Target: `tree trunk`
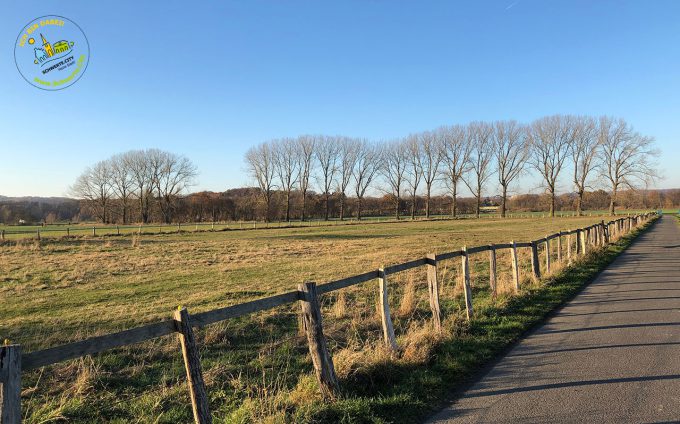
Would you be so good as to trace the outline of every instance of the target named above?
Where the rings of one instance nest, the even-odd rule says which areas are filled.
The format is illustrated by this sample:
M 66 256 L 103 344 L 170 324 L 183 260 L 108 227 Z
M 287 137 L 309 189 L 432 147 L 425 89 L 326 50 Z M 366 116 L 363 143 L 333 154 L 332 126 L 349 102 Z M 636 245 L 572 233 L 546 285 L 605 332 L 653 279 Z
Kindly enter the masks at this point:
M 285 218 L 286 222 L 290 222 L 290 191 L 288 191 L 286 195 L 286 209 Z
M 343 192 L 340 197 L 340 214 L 339 218 L 341 222 L 344 218 L 344 214 L 345 198 L 345 193 Z
M 357 199 L 357 220 L 361 220 L 361 213 L 362 199 L 363 198 L 359 197 Z
M 610 201 L 609 211 L 611 216 L 614 216 L 615 214 L 615 202 L 617 191 L 615 190 L 613 190 L 612 195 Z
M 582 217 L 582 207 L 584 192 L 583 190 L 580 190 L 578 193 L 577 203 L 576 208 L 576 215 L 580 217 L 581 215 Z
M 325 221 L 328 221 L 329 219 L 329 194 L 330 193 L 326 192 L 325 197 Z
M 411 219 L 414 220 L 415 220 L 416 210 L 416 205 L 417 197 L 415 194 L 413 197 L 412 195 L 411 208 Z
M 481 200 L 481 194 L 478 194 L 476 197 L 476 218 L 480 218 Z
M 306 192 L 303 192 L 302 197 L 302 207 L 301 220 L 304 221 L 305 221 L 306 215 L 305 217 L 306 207 Z
M 396 197 L 395 208 L 395 214 L 396 220 L 399 220 L 400 218 L 400 197 L 398 196 Z
M 455 218 L 457 217 L 457 184 L 454 182 L 452 182 L 453 187 L 452 194 L 452 217 Z
M 431 185 L 429 184 L 427 185 L 426 202 L 426 218 L 430 219 L 430 209 L 431 189 Z
M 271 196 L 267 196 L 265 200 L 266 200 L 265 220 L 265 222 L 269 222 L 270 212 Z
M 501 218 L 505 218 L 506 216 L 506 210 L 507 204 L 506 206 L 507 198 L 507 184 L 503 184 L 502 187 L 502 192 L 501 213 Z
M 555 192 L 553 191 L 551 191 L 550 213 L 550 217 L 554 217 L 555 215 Z

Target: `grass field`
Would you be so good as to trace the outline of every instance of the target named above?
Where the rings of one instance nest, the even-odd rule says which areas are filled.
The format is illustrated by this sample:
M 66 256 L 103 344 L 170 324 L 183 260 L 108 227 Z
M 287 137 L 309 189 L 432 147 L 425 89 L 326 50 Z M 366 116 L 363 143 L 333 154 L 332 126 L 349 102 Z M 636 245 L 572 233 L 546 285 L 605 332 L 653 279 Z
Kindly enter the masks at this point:
M 10 225 L 0 223 L 0 230 L 5 232 L 4 237 L 9 240 L 15 240 L 29 238 L 37 238 L 38 232 L 43 237 L 55 238 L 69 235 L 86 236 L 95 235 L 121 235 L 138 233 L 147 234 L 154 234 L 171 233 L 180 231 L 185 232 L 239 230 L 261 229 L 267 228 L 337 226 L 342 225 L 354 225 L 358 223 L 354 218 L 349 217 L 343 221 L 332 219 L 328 221 L 320 220 L 297 221 L 283 222 L 240 221 L 218 222 L 214 223 L 206 222 L 173 224 L 127 224 L 123 225 L 103 224 L 98 222 L 70 223 L 66 222 L 42 225 Z M 549 218 L 547 212 L 525 212 L 519 213 L 509 212 L 507 217 L 515 219 L 520 218 Z M 360 223 L 395 222 L 394 216 L 382 216 L 380 217 L 364 217 Z M 589 210 L 583 212 L 584 216 L 593 217 L 609 217 L 608 211 L 602 210 Z M 496 212 L 483 211 L 481 219 L 495 219 L 500 218 Z M 572 211 L 557 211 L 556 216 L 561 217 L 572 217 L 576 213 Z M 457 219 L 475 219 L 475 214 L 459 214 Z M 646 211 L 627 210 L 629 211 L 618 211 L 619 215 L 642 213 Z M 436 220 L 440 219 L 445 220 L 450 219 L 450 215 L 433 215 L 431 219 Z M 676 213 L 678 210 L 664 210 L 664 213 Z M 424 217 L 417 217 L 418 220 L 424 220 Z
M 527 241 L 556 231 L 586 226 L 602 218 L 581 218 L 436 221 L 279 229 L 87 238 L 9 241 L 0 246 L 0 334 L 30 351 L 167 318 L 178 304 L 195 313 L 289 290 L 305 280 L 324 282 L 438 252 L 485 244 Z M 395 316 L 395 326 L 402 351 L 399 358 L 391 358 L 381 347 L 374 284 L 367 285 L 323 296 L 325 326 L 344 393 L 336 403 L 326 404 L 318 398 L 304 341 L 296 332 L 297 305 L 210 326 L 198 332 L 206 379 L 216 422 L 382 422 L 415 420 L 443 398 L 456 380 L 543 315 L 560 296 L 549 297 L 550 303 L 530 302 L 552 292 L 525 279 L 525 290 L 517 298 L 504 294 L 492 301 L 486 289 L 487 255 L 472 256 L 474 295 L 480 318 L 470 326 L 463 321 L 456 259 L 442 267 L 442 306 L 445 317 L 445 335 L 435 337 L 429 328 L 425 269 L 396 274 L 390 300 Z M 191 414 L 176 337 L 166 337 L 145 344 L 53 366 L 25 374 L 23 395 L 27 422 L 190 422 Z M 504 253 L 498 256 L 501 281 L 508 283 L 509 258 Z M 529 257 L 524 253 L 520 259 L 526 277 Z M 575 288 L 579 281 L 567 275 L 568 288 Z M 447 367 L 442 375 L 433 374 L 437 367 Z M 519 316 L 507 314 L 522 306 Z

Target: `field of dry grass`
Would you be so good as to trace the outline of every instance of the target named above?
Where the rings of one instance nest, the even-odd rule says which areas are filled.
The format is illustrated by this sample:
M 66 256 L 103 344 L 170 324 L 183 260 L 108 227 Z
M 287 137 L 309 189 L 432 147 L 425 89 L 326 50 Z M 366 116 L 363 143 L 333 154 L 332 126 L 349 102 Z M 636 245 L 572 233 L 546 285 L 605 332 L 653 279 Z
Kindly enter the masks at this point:
M 22 344 L 26 352 L 170 317 L 177 304 L 187 306 L 191 312 L 203 311 L 294 289 L 298 283 L 308 279 L 321 283 L 435 253 L 485 244 L 532 240 L 557 231 L 586 226 L 599 221 L 598 217 L 578 218 L 446 221 L 389 223 L 331 227 L 279 229 L 92 238 L 49 239 L 5 242 L 0 248 L 0 296 L 4 307 L 0 309 L 0 337 Z M 381 349 L 379 320 L 376 310 L 375 286 L 370 283 L 322 297 L 326 332 L 342 385 L 354 388 L 348 405 L 339 409 L 370 408 L 349 416 L 383 416 L 374 409 L 374 399 L 396 408 L 411 401 L 396 393 L 389 394 L 380 389 L 389 381 L 375 381 L 377 375 L 386 378 L 381 368 L 408 370 L 413 376 L 428 372 L 426 368 L 441 337 L 451 341 L 472 330 L 462 319 L 458 273 L 459 259 L 442 263 L 442 308 L 446 316 L 445 335 L 436 337 L 430 329 L 424 268 L 393 275 L 390 301 L 401 351 L 398 361 Z M 315 410 L 319 405 L 304 343 L 296 331 L 295 305 L 210 326 L 198 333 L 213 410 L 218 422 L 334 420 Z M 149 422 L 185 422 L 190 416 L 180 356 L 174 338 L 166 337 L 150 343 L 48 367 L 26 375 L 25 392 L 28 422 L 72 421 Z M 486 290 L 488 265 L 486 253 L 472 256 L 473 285 L 480 316 L 491 315 L 513 303 L 512 297 L 503 295 L 493 301 Z M 501 282 L 509 282 L 509 256 L 498 255 Z M 521 256 L 527 290 L 533 290 L 527 278 L 528 256 L 525 251 Z M 521 320 L 496 323 L 494 327 L 521 326 Z M 416 383 L 423 384 L 422 374 Z

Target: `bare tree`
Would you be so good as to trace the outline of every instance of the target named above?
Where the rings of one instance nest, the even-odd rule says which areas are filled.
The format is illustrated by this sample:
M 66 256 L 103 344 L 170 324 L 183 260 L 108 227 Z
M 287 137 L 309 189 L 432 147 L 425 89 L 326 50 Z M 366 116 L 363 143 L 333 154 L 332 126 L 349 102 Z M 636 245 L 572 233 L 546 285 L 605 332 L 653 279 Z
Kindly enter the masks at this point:
M 367 190 L 377 174 L 380 168 L 380 154 L 378 145 L 369 144 L 367 140 L 360 140 L 357 144 L 356 164 L 354 170 L 355 193 L 357 198 L 357 220 L 361 220 L 362 202 Z
M 306 214 L 306 201 L 310 178 L 314 168 L 314 164 L 313 159 L 316 146 L 316 137 L 305 135 L 307 136 L 302 136 L 297 139 L 297 147 L 298 161 L 300 168 L 299 186 L 302 196 L 302 203 L 301 220 L 305 222 Z
M 280 183 L 280 189 L 284 191 L 286 198 L 285 221 L 290 222 L 290 203 L 291 193 L 297 184 L 300 174 L 300 166 L 299 157 L 297 153 L 297 145 L 295 139 L 289 138 L 285 138 L 275 142 L 273 146 L 274 150 L 275 167 Z
M 325 221 L 329 220 L 330 201 L 331 191 L 335 182 L 335 177 L 338 171 L 338 165 L 340 149 L 339 143 L 341 137 L 324 137 L 319 139 L 316 146 L 315 155 L 321 172 L 320 177 L 320 185 L 324 196 L 325 204 Z
M 130 197 L 131 199 L 134 187 L 134 180 L 132 170 L 132 163 L 134 152 L 119 154 L 114 156 L 109 160 L 111 173 L 111 186 L 116 197 L 120 200 L 121 208 L 121 217 L 124 224 L 129 221 Z
M 275 161 L 273 149 L 271 143 L 261 143 L 260 145 L 250 148 L 247 152 L 245 157 L 250 175 L 257 181 L 260 191 L 265 202 L 265 220 L 269 223 L 274 184 L 273 182 L 275 174 Z
M 391 195 L 394 197 L 395 205 L 395 219 L 400 220 L 400 209 L 402 186 L 403 186 L 408 160 L 408 152 L 406 144 L 403 140 L 397 140 L 387 143 L 382 151 L 382 163 L 381 172 L 389 186 Z
M 140 150 L 134 150 L 125 154 L 127 165 L 131 174 L 133 185 L 133 192 L 137 199 L 141 223 L 149 223 L 151 219 L 151 209 L 153 197 L 153 172 L 151 168 L 148 151 Z
M 93 166 L 87 168 L 78 178 L 70 190 L 74 196 L 85 201 L 99 220 L 103 223 L 109 223 L 109 204 L 113 194 L 111 186 L 111 171 L 109 161 L 100 161 Z
M 658 177 L 653 160 L 658 155 L 658 151 L 654 149 L 654 138 L 643 136 L 634 130 L 625 120 L 606 117 L 601 117 L 599 123 L 599 141 L 602 147 L 602 174 L 608 180 L 611 190 L 611 197 L 609 211 L 614 216 L 618 192 L 621 186 L 633 190 L 638 188 L 639 184 L 651 182 Z
M 573 164 L 573 180 L 575 189 L 578 196 L 577 201 L 576 210 L 577 216 L 582 216 L 583 199 L 586 189 L 589 188 L 588 181 L 589 176 L 595 169 L 597 165 L 597 158 L 600 152 L 600 141 L 598 135 L 597 124 L 594 118 L 582 116 L 573 118 L 571 122 L 573 126 L 573 141 L 570 147 L 571 157 Z
M 361 143 L 356 139 L 344 138 L 339 141 L 339 159 L 340 163 L 339 172 L 338 191 L 340 194 L 340 220 L 344 220 L 344 216 L 346 197 L 346 191 L 351 181 L 357 161 L 359 147 Z
M 451 215 L 455 218 L 457 214 L 457 196 L 458 184 L 462 177 L 469 170 L 469 162 L 472 146 L 467 135 L 467 130 L 464 126 L 456 125 L 454 126 L 441 127 L 438 131 L 443 141 L 444 157 L 444 165 L 445 183 L 451 194 L 452 198 Z
M 406 179 L 408 186 L 408 191 L 411 198 L 411 219 L 414 220 L 415 218 L 417 206 L 417 193 L 420 182 L 423 176 L 422 155 L 421 143 L 419 143 L 418 136 L 412 134 L 407 137 L 405 142 L 408 153 L 408 161 L 406 171 Z
M 165 223 L 171 223 L 175 209 L 177 197 L 181 195 L 188 187 L 192 185 L 197 174 L 197 168 L 187 157 L 169 152 L 160 151 L 157 156 L 160 161 L 155 181 L 158 198 L 158 204 Z
M 499 121 L 494 123 L 491 135 L 493 153 L 496 161 L 498 181 L 501 187 L 501 217 L 506 218 L 508 186 L 522 174 L 528 158 L 529 151 L 527 142 L 526 129 L 512 119 L 511 121 Z
M 463 177 L 463 181 L 472 193 L 476 200 L 476 217 L 480 218 L 482 192 L 485 184 L 492 173 L 491 163 L 493 158 L 493 152 L 491 138 L 493 128 L 490 124 L 482 122 L 474 122 L 469 125 L 467 132 L 471 146 L 470 156 L 468 161 L 469 165 L 469 172 Z
M 425 184 L 426 194 L 426 218 L 430 218 L 431 212 L 430 208 L 431 202 L 431 192 L 433 184 L 440 176 L 440 168 L 443 157 L 443 150 L 441 140 L 435 132 L 426 131 L 420 134 L 419 138 L 419 142 L 421 146 L 421 161 L 423 180 Z
M 558 178 L 563 166 L 573 140 L 573 126 L 569 117 L 557 115 L 540 118 L 533 122 L 529 133 L 532 153 L 530 159 L 530 164 L 542 175 L 547 192 L 550 196 L 550 216 L 555 217 L 555 201 Z

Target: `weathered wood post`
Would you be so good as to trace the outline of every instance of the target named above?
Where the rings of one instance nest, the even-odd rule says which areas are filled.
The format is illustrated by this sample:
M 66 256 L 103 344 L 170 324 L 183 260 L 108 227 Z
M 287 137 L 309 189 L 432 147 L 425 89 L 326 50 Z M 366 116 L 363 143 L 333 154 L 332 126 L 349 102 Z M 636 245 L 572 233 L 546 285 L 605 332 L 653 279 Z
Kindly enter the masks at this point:
M 467 320 L 471 320 L 473 313 L 472 295 L 471 291 L 470 278 L 469 261 L 469 257 L 466 246 L 463 246 L 462 250 L 461 263 L 462 272 L 464 288 L 464 292 L 466 308 L 466 312 Z
M 189 314 L 185 307 L 179 307 L 174 313 L 175 326 L 179 334 L 179 338 L 187 376 L 187 382 L 189 389 L 195 424 L 213 423 L 209 410 L 208 399 L 202 373 L 199 353 L 196 344 Z
M 388 285 L 387 276 L 383 268 L 379 268 L 379 292 L 380 311 L 385 345 L 392 351 L 396 351 L 398 349 L 389 307 L 388 294 Z
M 315 282 L 307 282 L 298 285 L 298 290 L 301 295 L 301 313 L 308 342 L 309 350 L 322 396 L 327 399 L 331 399 L 335 397 L 339 389 L 332 358 L 327 347 L 326 339 L 323 330 L 321 311 Z
M 437 259 L 435 254 L 428 254 L 426 257 L 428 287 L 430 307 L 432 312 L 433 324 L 436 331 L 441 332 L 442 328 L 441 323 L 441 314 L 439 298 L 438 271 Z
M 0 423 L 5 424 L 20 424 L 22 419 L 21 410 L 21 349 L 20 345 L 8 345 L 0 346 Z
M 545 255 L 546 255 L 545 259 L 546 269 L 546 274 L 549 274 L 551 270 L 551 257 L 550 240 L 549 236 L 546 235 L 545 240 Z
M 93 226 L 92 229 L 92 236 L 96 236 L 96 227 Z
M 489 245 L 489 281 L 492 298 L 496 299 L 497 295 L 497 265 L 496 250 L 493 245 Z
M 570 265 L 572 262 L 572 244 L 573 242 L 571 230 L 567 235 L 567 260 Z
M 41 240 L 40 228 L 39 230 L 38 228 L 37 233 L 37 239 L 38 241 Z
M 587 229 L 584 229 L 580 230 L 580 240 L 581 256 L 586 255 L 587 251 L 587 246 L 586 248 L 587 242 Z
M 70 236 L 70 227 L 68 227 L 66 228 L 67 236 Z
M 562 237 L 563 235 L 561 230 L 558 234 L 559 234 L 557 238 L 557 260 L 560 264 L 562 261 L 562 253 L 563 249 L 562 244 Z
M 577 255 L 581 253 L 582 252 L 581 241 L 581 230 L 580 228 L 576 230 L 575 245 L 575 254 Z
M 517 293 L 520 288 L 520 278 L 519 271 L 518 258 L 516 242 L 513 239 L 512 243 L 511 252 L 511 263 L 513 278 L 514 291 Z
M 5 231 L 4 229 L 0 231 L 0 236 L 3 242 L 5 239 Z
M 539 280 L 541 275 L 540 270 L 540 264 L 539 259 L 537 242 L 531 240 L 531 259 L 532 275 L 535 280 Z

